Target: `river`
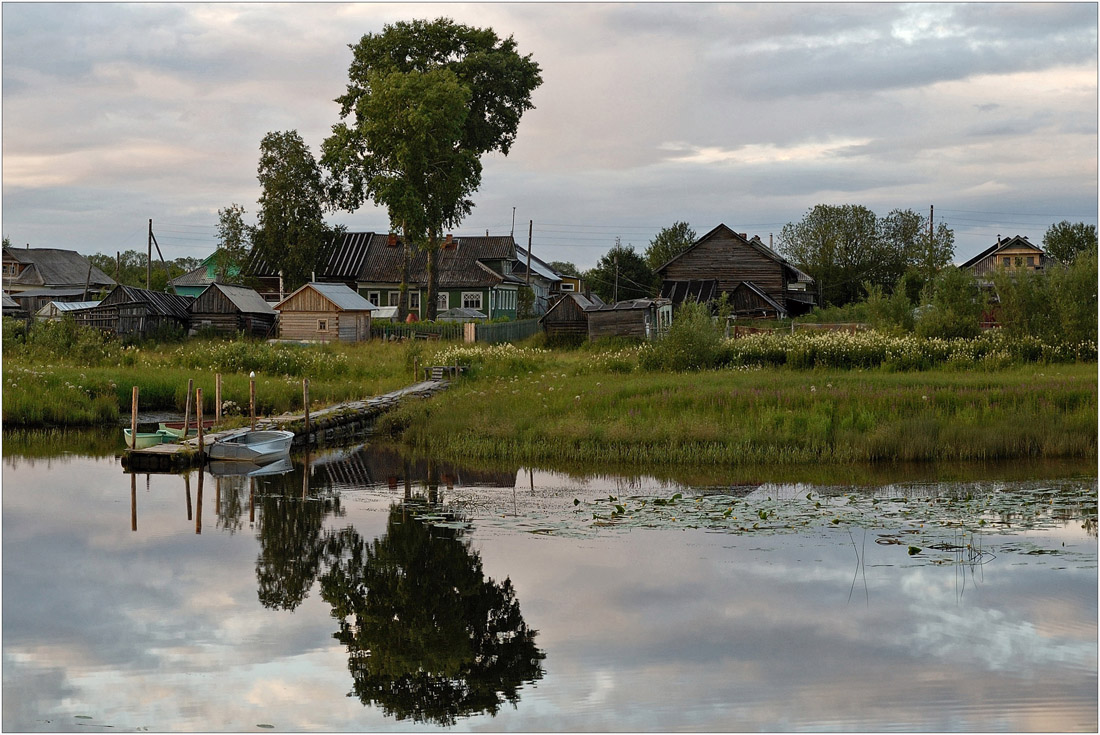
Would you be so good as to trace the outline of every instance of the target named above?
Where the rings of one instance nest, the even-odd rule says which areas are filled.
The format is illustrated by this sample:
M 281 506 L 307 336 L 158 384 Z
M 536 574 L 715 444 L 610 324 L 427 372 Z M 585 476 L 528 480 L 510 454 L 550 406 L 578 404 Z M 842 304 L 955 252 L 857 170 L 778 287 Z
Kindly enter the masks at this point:
M 225 467 L 175 474 L 127 475 L 113 453 L 30 456 L 6 436 L 3 470 L 3 730 L 8 731 L 426 731 L 1095 731 L 1097 727 L 1097 482 L 1094 468 L 1057 475 L 1000 472 L 964 479 L 845 482 L 691 480 L 565 473 L 515 467 L 473 468 L 406 458 L 391 448 L 370 444 L 294 457 L 287 472 L 248 477 Z

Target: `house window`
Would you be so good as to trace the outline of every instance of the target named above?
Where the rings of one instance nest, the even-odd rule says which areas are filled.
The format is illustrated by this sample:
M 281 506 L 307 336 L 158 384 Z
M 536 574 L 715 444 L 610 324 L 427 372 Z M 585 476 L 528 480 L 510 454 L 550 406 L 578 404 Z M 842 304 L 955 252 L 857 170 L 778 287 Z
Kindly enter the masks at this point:
M 16 263 L 11 262 L 3 263 L 3 275 L 7 276 L 14 275 L 18 275 L 18 267 Z
M 1033 256 L 1027 256 L 1027 264 L 1030 268 L 1035 266 L 1035 257 Z
M 377 291 L 368 292 L 367 298 L 373 305 L 377 306 L 381 306 L 381 293 Z
M 562 282 L 560 285 L 560 290 L 563 292 L 575 292 L 574 284 L 570 282 Z
M 317 332 L 327 332 L 327 325 L 328 319 L 319 319 L 317 323 Z
M 1009 267 L 1011 263 L 1011 258 L 1007 256 L 1003 258 L 1003 266 L 1005 267 Z
M 421 296 L 419 291 L 410 291 L 409 296 L 410 302 L 409 309 L 419 311 L 421 301 L 420 296 Z
M 388 306 L 400 306 L 400 291 L 388 291 Z
M 482 309 L 482 292 L 462 292 L 462 304 L 464 308 L 480 310 Z
M 437 294 L 437 311 L 446 311 L 449 307 L 449 294 L 445 292 Z
M 1015 266 L 1018 267 L 1022 265 L 1022 257 L 1016 255 L 1015 260 Z

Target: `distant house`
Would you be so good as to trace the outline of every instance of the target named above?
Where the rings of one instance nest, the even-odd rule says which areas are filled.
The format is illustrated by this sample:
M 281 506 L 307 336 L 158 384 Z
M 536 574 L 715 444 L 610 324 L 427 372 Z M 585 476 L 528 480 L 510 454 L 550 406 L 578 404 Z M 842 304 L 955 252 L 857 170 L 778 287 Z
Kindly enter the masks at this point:
M 515 249 L 517 259 L 512 268 L 512 274 L 521 279 L 532 289 L 534 297 L 533 310 L 536 315 L 545 314 L 555 296 L 562 293 L 563 278 L 556 271 L 543 261 L 531 253 L 530 258 L 530 278 L 527 277 L 528 267 L 528 251 L 517 245 Z
M 114 280 L 90 263 L 83 255 L 71 250 L 48 248 L 25 248 L 3 247 L 3 287 L 10 295 L 31 290 L 65 290 L 86 289 L 91 295 L 116 285 Z M 37 304 L 36 310 L 45 304 Z
M 76 311 L 95 307 L 101 303 L 98 299 L 94 301 L 71 302 L 55 301 L 51 301 L 36 312 L 34 317 L 39 321 L 59 321 L 67 314 L 73 315 Z
M 540 319 L 539 323 L 549 337 L 574 337 L 587 338 L 589 322 L 588 311 L 604 304 L 594 293 L 591 298 L 579 293 L 566 293 L 557 299 L 554 303 Z
M 188 296 L 197 297 L 210 285 L 214 283 L 223 283 L 227 282 L 217 273 L 218 265 L 217 260 L 218 252 L 217 251 L 203 260 L 200 266 L 178 277 L 171 279 L 168 283 L 176 294 Z M 232 264 L 228 269 L 227 274 L 232 277 L 240 274 L 240 268 Z
M 274 308 L 279 313 L 280 335 L 283 339 L 321 341 L 359 342 L 370 340 L 371 312 L 376 306 L 342 283 L 309 283 L 302 286 L 277 304 Z
M 996 243 L 959 266 L 970 271 L 979 279 L 987 280 L 998 267 L 1011 271 L 1022 270 L 1041 271 L 1056 261 L 1040 248 L 1029 242 L 1027 237 L 1016 236 L 1002 240 L 999 236 Z
M 704 303 L 717 300 L 726 292 L 734 315 L 748 317 L 779 317 L 794 316 L 807 312 L 814 307 L 813 279 L 773 251 L 757 237 L 750 238 L 722 224 L 700 238 L 681 254 L 656 269 L 661 279 L 660 297 L 670 299 L 675 307 L 687 301 Z
M 672 304 L 670 300 L 661 298 L 655 299 L 642 298 L 595 306 L 585 309 L 588 320 L 588 335 L 591 340 L 603 337 L 629 337 L 643 339 L 654 339 L 667 330 L 672 320 Z
M 26 320 L 28 314 L 22 308 L 19 303 L 5 292 L 2 295 L 2 316 L 7 317 Z
M 220 283 L 210 283 L 188 307 L 191 317 L 191 332 L 206 328 L 225 335 L 234 335 L 239 332 L 259 338 L 273 336 L 278 314 L 266 300 L 254 290 L 243 286 Z
M 335 234 L 322 250 L 311 279 L 312 283 L 340 283 L 355 291 L 372 240 L 380 236 L 370 232 L 344 232 Z M 273 302 L 281 301 L 287 296 L 282 276 L 276 268 L 255 253 L 243 272 L 256 282 L 256 289 L 267 300 Z M 371 301 L 376 306 L 382 306 L 376 301 Z
M 182 296 L 118 284 L 97 306 L 72 312 L 77 323 L 98 328 L 121 336 L 145 339 L 161 329 L 174 328 L 186 330 L 189 325 L 188 305 L 194 300 L 190 297 Z

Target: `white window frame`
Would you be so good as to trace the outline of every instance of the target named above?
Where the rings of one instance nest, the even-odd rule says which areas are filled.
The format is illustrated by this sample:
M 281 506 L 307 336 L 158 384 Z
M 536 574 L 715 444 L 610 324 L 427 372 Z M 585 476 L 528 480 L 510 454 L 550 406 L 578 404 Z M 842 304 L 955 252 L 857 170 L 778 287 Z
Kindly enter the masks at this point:
M 409 291 L 409 307 L 410 311 L 416 310 L 415 311 L 419 312 L 421 305 L 421 295 L 419 291 Z
M 560 289 L 563 293 L 566 292 L 575 292 L 575 288 L 573 282 L 562 282 L 560 285 Z
M 445 311 L 450 308 L 449 305 L 449 292 L 442 292 L 437 295 L 437 305 L 436 303 L 437 312 L 441 311 Z
M 388 298 L 386 306 L 400 306 L 400 291 L 390 291 L 386 294 Z
M 369 301 L 375 306 L 381 307 L 381 291 L 369 291 L 367 297 L 368 301 Z
M 463 308 L 471 308 L 482 312 L 483 297 L 483 293 L 479 291 L 477 292 L 462 292 L 461 301 Z M 471 305 L 476 297 L 476 305 Z

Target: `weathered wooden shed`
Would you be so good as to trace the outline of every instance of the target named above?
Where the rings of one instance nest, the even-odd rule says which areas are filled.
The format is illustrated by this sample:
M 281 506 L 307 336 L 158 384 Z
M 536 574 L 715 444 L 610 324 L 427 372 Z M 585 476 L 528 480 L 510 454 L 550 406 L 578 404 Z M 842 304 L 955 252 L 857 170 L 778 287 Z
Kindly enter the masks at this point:
M 99 305 L 100 301 L 97 300 L 93 301 L 70 302 L 56 301 L 51 301 L 44 306 L 35 313 L 35 317 L 37 321 L 59 321 L 67 314 L 71 315 L 78 311 L 85 309 L 92 308 Z
M 603 305 L 586 310 L 588 321 L 588 334 L 590 339 L 597 339 L 603 337 L 630 337 L 642 339 L 652 339 L 664 333 L 672 322 L 672 302 L 667 299 L 649 299 L 645 298 L 618 302 L 612 305 Z
M 580 293 L 565 293 L 555 302 L 539 320 L 540 324 L 549 338 L 566 337 L 576 337 L 587 338 L 589 327 L 588 310 L 604 304 L 596 295 L 591 299 Z
M 240 332 L 259 338 L 273 336 L 278 314 L 262 296 L 251 288 L 215 282 L 206 287 L 189 307 L 192 331 L 208 328 L 220 334 L 233 335 Z
M 278 303 L 274 308 L 279 314 L 280 336 L 285 339 L 354 342 L 369 340 L 371 315 L 375 305 L 342 283 L 307 283 Z
M 74 312 L 74 319 L 80 324 L 96 327 L 123 336 L 143 339 L 164 328 L 180 328 L 186 330 L 189 324 L 188 306 L 194 298 L 122 285 L 118 285 L 95 307 Z

